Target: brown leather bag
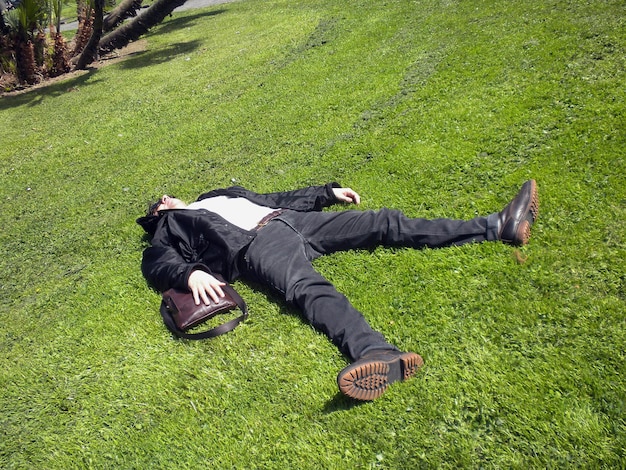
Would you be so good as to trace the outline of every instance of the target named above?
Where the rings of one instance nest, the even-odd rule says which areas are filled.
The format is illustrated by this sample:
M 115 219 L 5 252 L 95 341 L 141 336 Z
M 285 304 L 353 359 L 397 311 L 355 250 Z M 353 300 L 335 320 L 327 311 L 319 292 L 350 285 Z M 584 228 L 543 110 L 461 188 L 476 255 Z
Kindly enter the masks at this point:
M 216 303 L 212 301 L 207 305 L 202 302 L 196 305 L 191 292 L 172 289 L 163 292 L 160 312 L 166 326 L 175 336 L 187 339 L 204 339 L 213 337 L 229 332 L 248 317 L 247 305 L 231 285 L 227 284 L 221 287 L 226 295 Z M 186 331 L 205 322 L 218 314 L 230 311 L 238 308 L 242 311 L 242 315 L 236 318 L 207 331 L 199 333 L 186 333 Z

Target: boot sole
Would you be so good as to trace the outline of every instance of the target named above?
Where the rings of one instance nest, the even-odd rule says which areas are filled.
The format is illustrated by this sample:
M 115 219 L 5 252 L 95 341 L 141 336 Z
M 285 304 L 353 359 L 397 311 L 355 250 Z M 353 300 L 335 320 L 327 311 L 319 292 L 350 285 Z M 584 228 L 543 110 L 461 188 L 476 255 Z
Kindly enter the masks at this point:
M 531 183 L 532 187 L 531 189 L 532 193 L 530 204 L 528 209 L 532 216 L 532 221 L 529 222 L 532 223 L 538 218 L 539 212 L 539 201 L 537 185 L 534 179 Z
M 527 211 L 527 217 L 519 223 L 516 233 L 514 244 L 521 245 L 526 245 L 529 241 L 531 237 L 531 226 L 538 217 L 539 213 L 539 200 L 537 186 L 535 180 L 531 180 L 531 197 Z
M 418 354 L 409 352 L 410 353 L 404 353 L 388 361 L 373 359 L 372 361 L 359 364 L 352 369 L 347 368 L 338 380 L 339 389 L 344 395 L 358 400 L 369 401 L 373 400 L 381 396 L 393 382 L 406 380 L 416 374 L 423 364 L 423 359 Z

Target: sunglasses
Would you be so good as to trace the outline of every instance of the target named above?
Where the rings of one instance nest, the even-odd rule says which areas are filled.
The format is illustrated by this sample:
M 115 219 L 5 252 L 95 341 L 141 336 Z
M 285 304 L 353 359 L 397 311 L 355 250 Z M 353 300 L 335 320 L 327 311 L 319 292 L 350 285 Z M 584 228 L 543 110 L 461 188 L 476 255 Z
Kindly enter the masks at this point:
M 156 215 L 156 213 L 158 209 L 163 203 L 163 197 L 155 202 L 150 204 L 147 213 L 148 216 L 152 215 Z M 171 198 L 175 198 L 175 196 L 168 196 Z

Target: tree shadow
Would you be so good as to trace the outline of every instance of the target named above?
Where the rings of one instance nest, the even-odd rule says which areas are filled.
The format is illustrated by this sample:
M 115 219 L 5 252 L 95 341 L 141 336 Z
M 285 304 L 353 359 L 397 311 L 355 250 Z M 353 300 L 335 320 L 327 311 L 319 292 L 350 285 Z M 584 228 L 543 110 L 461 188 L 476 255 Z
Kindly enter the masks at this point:
M 183 55 L 191 53 L 199 47 L 201 43 L 198 39 L 193 41 L 173 44 L 168 45 L 167 47 L 152 51 L 148 51 L 138 52 L 118 63 L 118 67 L 121 69 L 135 69 L 167 62 L 180 55 Z
M 85 71 L 79 75 L 56 82 L 44 85 L 40 87 L 26 90 L 24 92 L 12 95 L 7 95 L 0 97 L 0 111 L 24 105 L 29 106 L 34 106 L 41 103 L 45 98 L 53 98 L 68 93 L 79 91 L 81 87 L 97 83 L 101 80 L 94 79 L 94 75 L 98 70 L 93 68 Z
M 199 12 L 186 15 L 180 15 L 175 17 L 171 17 L 167 20 L 154 27 L 149 34 L 151 35 L 160 34 L 167 34 L 174 31 L 178 31 L 186 27 L 190 27 L 194 25 L 196 20 L 201 18 L 218 15 L 228 11 L 224 9 L 215 10 L 206 12 Z
M 69 92 L 79 91 L 82 87 L 99 83 L 100 79 L 94 78 L 101 67 L 91 67 L 84 71 L 77 71 L 78 75 L 66 78 L 62 77 L 57 81 L 42 84 L 15 94 L 8 94 L 0 97 L 0 110 L 9 109 L 23 105 L 34 106 L 40 103 L 47 98 L 54 98 Z M 134 69 L 166 62 L 179 55 L 188 54 L 199 47 L 201 41 L 193 41 L 185 43 L 171 44 L 167 48 L 154 51 L 135 52 L 127 56 L 116 64 L 122 69 Z
M 187 54 L 198 48 L 200 44 L 200 40 L 193 40 L 195 41 L 183 42 L 168 45 L 166 48 L 159 48 L 158 50 L 144 51 L 137 52 L 128 58 L 119 63 L 120 68 L 125 69 L 133 69 L 145 66 L 164 63 L 178 55 Z M 222 9 L 206 12 L 199 12 L 182 16 L 174 17 L 157 25 L 149 32 L 144 36 L 148 38 L 155 35 L 166 34 L 194 26 L 197 19 L 209 16 L 214 16 L 225 12 L 228 10 Z

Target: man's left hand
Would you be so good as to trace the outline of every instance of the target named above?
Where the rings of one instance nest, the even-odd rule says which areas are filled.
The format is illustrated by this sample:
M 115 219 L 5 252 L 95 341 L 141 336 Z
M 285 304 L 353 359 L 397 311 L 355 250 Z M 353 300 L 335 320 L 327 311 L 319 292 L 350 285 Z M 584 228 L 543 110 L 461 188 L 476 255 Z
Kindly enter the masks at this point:
M 358 205 L 360 202 L 360 198 L 359 194 L 350 188 L 333 188 L 334 195 L 339 201 L 347 203 L 352 203 Z

